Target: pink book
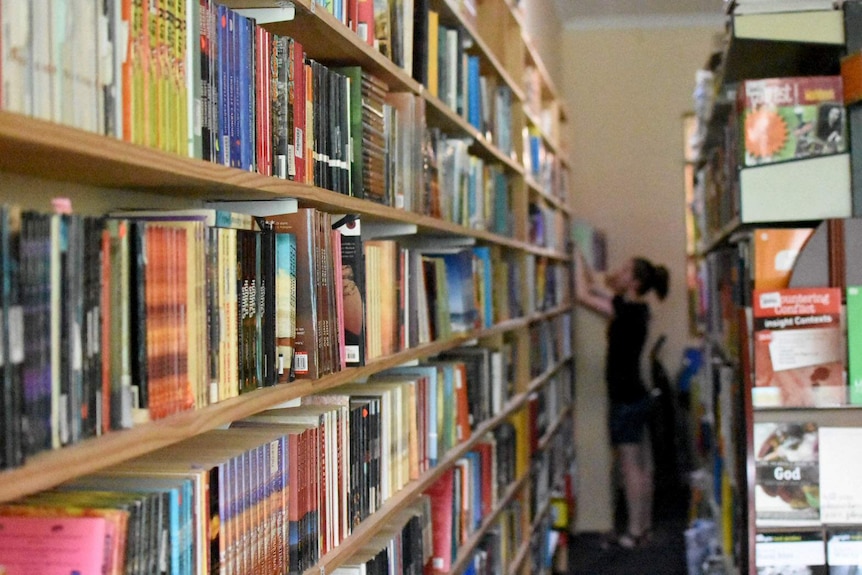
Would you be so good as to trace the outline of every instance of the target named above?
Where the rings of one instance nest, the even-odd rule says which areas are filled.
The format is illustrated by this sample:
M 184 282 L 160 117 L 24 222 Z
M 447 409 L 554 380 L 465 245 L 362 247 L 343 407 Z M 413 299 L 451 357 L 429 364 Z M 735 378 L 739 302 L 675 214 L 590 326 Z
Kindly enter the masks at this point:
M 86 517 L 67 517 L 53 518 L 31 517 L 8 517 L 0 517 L 0 571 L 8 575 L 68 575 L 72 573 L 89 574 L 103 573 L 103 562 L 105 558 L 106 523 L 104 518 Z

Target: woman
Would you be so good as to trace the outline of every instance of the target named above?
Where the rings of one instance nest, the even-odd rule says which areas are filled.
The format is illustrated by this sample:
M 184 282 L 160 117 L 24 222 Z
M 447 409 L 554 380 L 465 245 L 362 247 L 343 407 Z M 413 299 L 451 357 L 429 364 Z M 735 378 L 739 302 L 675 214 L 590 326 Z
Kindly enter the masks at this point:
M 666 268 L 639 257 L 631 259 L 606 277 L 603 285 L 595 280 L 582 255 L 578 252 L 577 271 L 577 294 L 579 301 L 609 318 L 607 337 L 606 376 L 610 406 L 609 421 L 611 442 L 620 468 L 628 513 L 627 531 L 617 538 L 617 543 L 624 548 L 635 548 L 648 540 L 652 522 L 653 476 L 651 449 L 646 428 L 650 397 L 641 373 L 641 358 L 648 331 L 650 312 L 646 297 L 652 290 L 661 301 L 667 296 L 669 276 Z

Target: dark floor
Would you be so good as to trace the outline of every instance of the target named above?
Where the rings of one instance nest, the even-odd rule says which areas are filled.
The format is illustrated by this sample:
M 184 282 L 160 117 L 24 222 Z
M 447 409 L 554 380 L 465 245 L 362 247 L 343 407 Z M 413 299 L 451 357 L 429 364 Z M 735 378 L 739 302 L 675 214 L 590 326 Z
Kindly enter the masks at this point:
M 569 575 L 687 575 L 683 534 L 687 523 L 682 519 L 665 519 L 655 525 L 652 541 L 642 547 L 630 550 L 607 544 L 604 536 L 593 533 L 578 534 L 572 538 L 569 547 Z
M 605 534 L 585 533 L 570 536 L 568 568 L 568 575 L 687 575 L 684 532 L 687 527 L 687 498 L 676 492 L 677 497 L 667 494 L 657 501 L 653 532 L 651 541 L 635 549 L 625 549 L 608 542 L 609 537 Z M 616 525 L 624 525 L 624 513 L 617 509 Z

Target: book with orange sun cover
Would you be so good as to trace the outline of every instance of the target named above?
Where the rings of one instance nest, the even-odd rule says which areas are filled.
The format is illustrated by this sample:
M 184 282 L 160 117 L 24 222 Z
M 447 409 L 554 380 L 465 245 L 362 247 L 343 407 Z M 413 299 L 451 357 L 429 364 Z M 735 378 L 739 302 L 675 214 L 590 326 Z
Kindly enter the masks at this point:
M 846 116 L 843 101 L 842 81 L 840 76 L 815 76 L 760 79 L 741 81 L 738 91 L 738 105 L 743 166 L 753 166 L 777 162 L 847 152 Z

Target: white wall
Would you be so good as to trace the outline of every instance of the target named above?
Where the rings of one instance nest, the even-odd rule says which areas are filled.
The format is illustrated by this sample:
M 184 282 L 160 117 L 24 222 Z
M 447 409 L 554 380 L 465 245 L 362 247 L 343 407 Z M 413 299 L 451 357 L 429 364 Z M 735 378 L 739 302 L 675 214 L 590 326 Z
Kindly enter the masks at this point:
M 685 276 L 685 242 L 682 137 L 682 115 L 691 110 L 695 70 L 703 66 L 711 50 L 715 34 L 721 30 L 720 18 L 659 21 L 613 27 L 567 27 L 563 33 L 560 89 L 567 98 L 570 117 L 566 133 L 573 170 L 572 184 L 576 214 L 608 233 L 610 268 L 637 254 L 668 266 L 672 283 L 667 301 L 653 305 L 652 336 L 663 333 L 669 336 L 663 357 L 672 377 L 677 371 L 683 348 L 689 344 Z M 576 356 L 577 366 L 576 429 L 579 464 L 579 493 L 577 525 L 578 531 L 603 531 L 612 528 L 609 446 L 607 442 L 604 367 L 605 323 L 590 311 L 578 310 Z

